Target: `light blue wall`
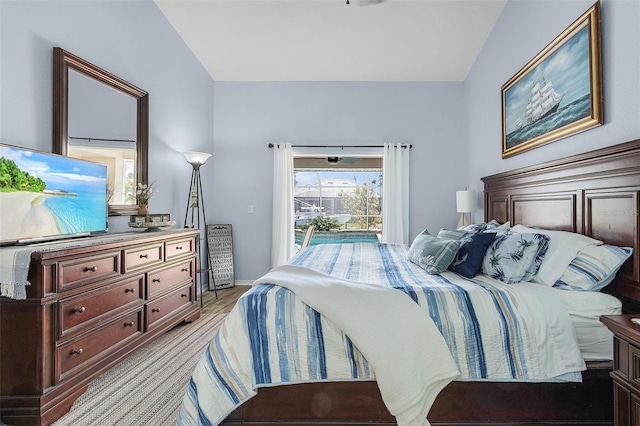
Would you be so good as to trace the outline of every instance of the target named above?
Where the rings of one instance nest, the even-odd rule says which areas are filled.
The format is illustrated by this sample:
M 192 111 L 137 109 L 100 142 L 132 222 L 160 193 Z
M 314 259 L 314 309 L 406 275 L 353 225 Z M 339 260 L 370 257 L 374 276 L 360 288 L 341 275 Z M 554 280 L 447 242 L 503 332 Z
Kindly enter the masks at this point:
M 152 1 L 4 1 L 0 2 L 0 142 L 51 152 L 52 146 L 52 47 L 58 46 L 104 69 L 149 92 L 150 106 L 150 129 L 149 178 L 156 181 L 160 192 L 150 202 L 152 212 L 170 213 L 181 224 L 184 219 L 191 168 L 180 153 L 186 150 L 211 151 L 213 143 L 213 81 Z M 109 221 L 110 231 L 128 231 L 128 217 L 112 217 Z M 203 169 L 203 176 L 210 178 L 207 171 Z
M 458 218 L 455 212 L 455 191 L 467 184 L 464 169 L 466 158 L 463 136 L 462 107 L 462 83 L 351 83 L 291 82 L 279 83 L 215 82 L 213 182 L 214 190 L 214 221 L 233 224 L 236 271 L 237 278 L 243 280 L 256 279 L 270 269 L 273 151 L 266 146 L 270 142 L 291 142 L 295 144 L 352 145 L 378 145 L 388 142 L 412 143 L 410 179 L 410 238 L 426 228 L 435 233 L 441 228 L 455 226 Z M 248 214 L 248 205 L 253 205 L 255 214 Z
M 190 168 L 178 153 L 187 150 L 209 151 L 215 156 L 202 168 L 208 222 L 233 223 L 237 280 L 253 280 L 266 272 L 270 265 L 272 190 L 272 151 L 265 146 L 270 142 L 291 141 L 295 143 L 344 144 L 412 143 L 411 176 L 411 236 L 426 228 L 434 231 L 456 224 L 454 192 L 466 185 L 482 191 L 480 177 L 605 146 L 640 137 L 640 31 L 640 0 L 602 0 L 602 13 L 605 126 L 502 160 L 500 140 L 500 87 L 548 43 L 591 5 L 593 1 L 509 1 L 465 83 L 273 83 L 213 82 L 152 1 L 1 1 L 0 9 L 0 142 L 47 151 L 51 150 L 51 113 L 52 47 L 59 46 L 150 92 L 150 178 L 157 179 L 160 192 L 151 202 L 152 211 L 170 212 L 180 223 L 184 218 Z M 126 230 L 126 218 L 110 218 L 111 230 Z M 246 213 L 249 204 L 254 206 L 255 214 Z
M 464 84 L 464 102 L 467 120 L 467 139 L 469 156 L 469 179 L 480 192 L 483 188 L 480 177 L 556 159 L 640 138 L 640 0 L 602 0 L 601 6 L 602 56 L 604 104 L 604 125 L 505 159 L 501 159 L 501 86 L 520 70 L 523 66 L 592 5 L 593 1 L 512 1 L 507 3 L 499 19 Z M 477 220 L 483 219 L 483 210 L 476 213 Z

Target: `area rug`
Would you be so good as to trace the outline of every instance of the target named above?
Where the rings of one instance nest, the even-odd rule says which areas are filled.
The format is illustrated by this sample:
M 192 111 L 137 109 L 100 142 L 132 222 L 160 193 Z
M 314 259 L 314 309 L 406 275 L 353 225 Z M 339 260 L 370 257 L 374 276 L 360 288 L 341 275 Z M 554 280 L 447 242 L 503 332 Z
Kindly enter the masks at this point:
M 227 314 L 223 313 L 203 313 L 200 319 L 193 323 L 180 325 L 135 352 L 126 359 L 92 381 L 87 390 L 73 405 L 72 410 L 54 423 L 55 426 L 80 425 L 125 425 L 129 426 L 146 425 L 175 425 L 177 416 L 190 376 L 204 349 Z

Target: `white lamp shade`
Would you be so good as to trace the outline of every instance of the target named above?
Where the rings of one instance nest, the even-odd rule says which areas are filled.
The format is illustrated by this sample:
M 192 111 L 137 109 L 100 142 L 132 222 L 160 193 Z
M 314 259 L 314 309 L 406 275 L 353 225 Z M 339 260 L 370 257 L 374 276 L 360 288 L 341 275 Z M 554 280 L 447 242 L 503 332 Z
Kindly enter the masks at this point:
M 207 153 L 201 152 L 197 152 L 189 151 L 187 152 L 183 152 L 183 154 L 186 158 L 189 163 L 194 164 L 199 164 L 201 165 L 205 163 L 207 159 L 212 155 Z
M 462 191 L 456 191 L 456 205 L 458 213 L 470 213 L 475 212 L 476 208 L 476 191 L 466 190 Z

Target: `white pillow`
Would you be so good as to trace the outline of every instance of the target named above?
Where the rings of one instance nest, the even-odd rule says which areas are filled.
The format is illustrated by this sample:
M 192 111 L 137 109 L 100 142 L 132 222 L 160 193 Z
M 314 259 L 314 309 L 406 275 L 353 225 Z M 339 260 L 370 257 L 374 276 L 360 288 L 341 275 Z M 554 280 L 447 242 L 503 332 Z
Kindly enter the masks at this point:
M 564 231 L 560 231 L 531 228 L 518 224 L 511 228 L 511 231 L 522 233 L 540 233 L 550 236 L 547 252 L 536 275 L 532 281 L 544 284 L 548 286 L 553 286 L 557 280 L 561 277 L 571 262 L 581 250 L 592 245 L 602 245 L 604 242 L 580 234 Z
M 563 289 L 585 291 L 599 291 L 610 283 L 615 277 L 617 272 L 628 258 L 632 255 L 633 249 L 629 247 L 619 247 L 605 244 L 598 246 L 590 246 L 581 251 L 571 263 L 567 269 L 556 283 L 556 287 Z
M 556 294 L 560 297 L 569 314 L 572 316 L 598 320 L 601 315 L 617 315 L 621 313 L 622 303 L 615 297 L 605 293 L 588 291 L 575 292 L 558 290 Z

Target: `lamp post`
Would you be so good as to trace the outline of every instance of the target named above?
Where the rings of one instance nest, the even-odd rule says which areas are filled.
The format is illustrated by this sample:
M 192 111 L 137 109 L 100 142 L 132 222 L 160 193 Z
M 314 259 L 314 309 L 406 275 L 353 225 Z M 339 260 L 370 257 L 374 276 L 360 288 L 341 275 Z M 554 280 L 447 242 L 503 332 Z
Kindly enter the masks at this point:
M 203 223 L 206 227 L 206 217 L 205 206 L 203 198 L 202 184 L 200 174 L 200 168 L 212 154 L 201 152 L 188 151 L 183 153 L 188 163 L 192 165 L 192 170 L 187 207 L 185 213 L 184 228 L 196 229 L 194 219 L 197 220 L 197 229 L 200 229 L 200 210 L 202 210 Z M 202 290 L 203 283 L 202 274 L 203 268 L 199 268 L 201 288 L 201 308 L 203 305 L 203 288 Z M 208 254 L 205 253 L 207 261 L 207 267 L 205 270 L 210 271 L 211 267 Z M 217 290 L 213 282 L 213 287 L 215 294 L 217 300 L 218 297 Z M 199 248 L 204 245 L 198 244 L 198 252 L 200 256 Z M 189 214 L 191 210 L 190 222 L 188 222 Z M 198 242 L 201 240 L 198 237 Z

